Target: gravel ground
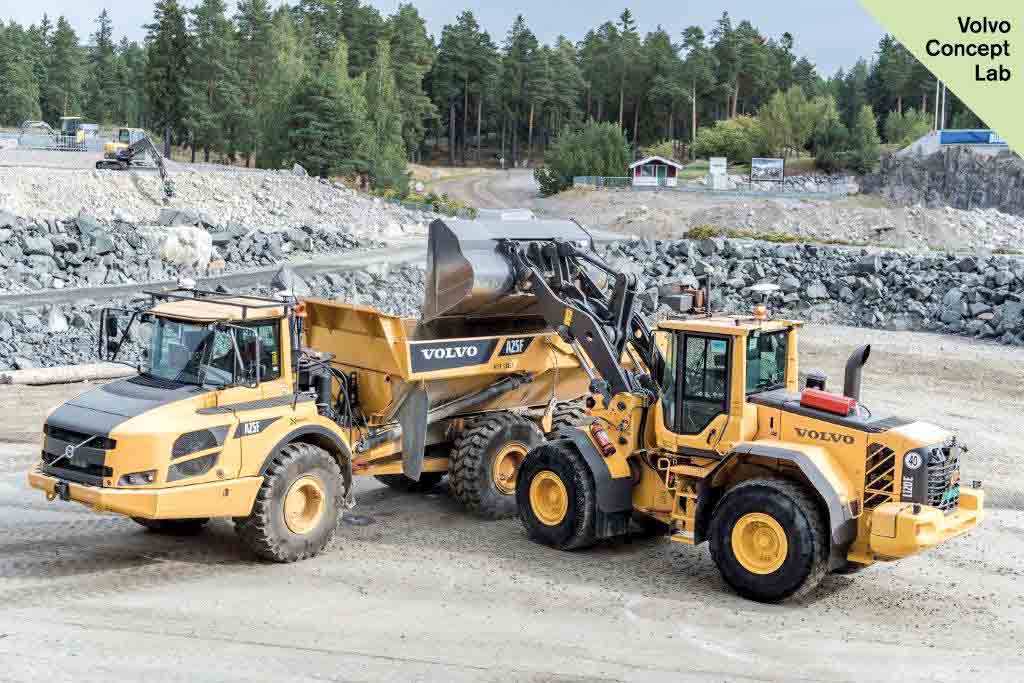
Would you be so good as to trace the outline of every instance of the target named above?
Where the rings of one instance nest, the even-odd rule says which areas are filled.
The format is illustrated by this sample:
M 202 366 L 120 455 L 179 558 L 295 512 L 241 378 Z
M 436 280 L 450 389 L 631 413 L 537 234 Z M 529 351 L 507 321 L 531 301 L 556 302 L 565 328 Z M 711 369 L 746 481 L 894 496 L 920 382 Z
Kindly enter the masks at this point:
M 886 679 L 1019 681 L 1024 677 L 1024 599 L 1021 594 L 1024 481 L 1009 428 L 1024 411 L 1018 380 L 1024 375 L 1024 351 L 919 333 L 891 333 L 832 327 L 809 327 L 801 342 L 801 363 L 826 370 L 838 382 L 843 361 L 854 345 L 870 341 L 875 347 L 865 373 L 865 402 L 878 412 L 899 411 L 955 428 L 972 448 L 964 476 L 984 479 L 991 496 L 991 517 L 976 531 L 925 555 L 846 576 L 829 576 L 819 592 L 804 602 L 770 607 L 737 599 L 721 582 L 705 547 L 687 548 L 653 539 L 636 538 L 575 553 L 557 552 L 529 542 L 517 521 L 479 522 L 464 514 L 442 484 L 429 495 L 400 495 L 365 478 L 357 481 L 357 506 L 326 555 L 292 566 L 253 562 L 236 542 L 227 523 L 218 522 L 198 537 L 172 540 L 144 532 L 128 520 L 90 513 L 75 505 L 47 502 L 24 484 L 24 472 L 37 454 L 38 432 L 47 408 L 86 387 L 7 388 L 0 396 L 0 433 L 9 465 L 0 476 L 0 651 L 4 680 L 94 680 L 158 678 L 162 680 L 514 680 L 876 680 L 883 666 Z

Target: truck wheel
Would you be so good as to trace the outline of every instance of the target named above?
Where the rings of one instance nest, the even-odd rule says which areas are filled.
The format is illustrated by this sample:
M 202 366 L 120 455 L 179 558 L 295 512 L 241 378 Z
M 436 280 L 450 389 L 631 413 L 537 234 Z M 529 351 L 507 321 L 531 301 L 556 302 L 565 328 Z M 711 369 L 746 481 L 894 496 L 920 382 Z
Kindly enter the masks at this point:
M 710 538 L 711 555 L 725 581 L 743 597 L 763 602 L 775 602 L 791 597 L 803 597 L 815 589 L 827 572 L 830 547 L 830 539 L 823 514 L 802 486 L 790 481 L 774 479 L 754 479 L 740 484 L 728 491 L 716 508 L 711 521 Z
M 428 492 L 435 488 L 441 481 L 446 474 L 442 472 L 423 472 L 418 481 L 412 479 L 403 474 L 375 475 L 376 479 L 390 488 L 400 491 L 410 493 L 421 493 Z
M 532 451 L 519 469 L 516 490 L 516 498 L 520 519 L 528 534 L 535 541 L 563 550 L 579 549 L 592 545 L 595 541 L 596 491 L 592 475 L 582 457 L 574 449 L 561 446 L 555 441 Z
M 331 541 L 337 529 L 339 509 L 342 501 L 340 469 L 335 459 L 324 449 L 305 443 L 293 443 L 287 445 L 274 457 L 257 494 L 252 511 L 248 516 L 236 521 L 236 529 L 241 539 L 251 550 L 264 559 L 279 562 L 291 562 L 315 556 Z
M 582 426 L 588 424 L 591 420 L 583 403 L 578 401 L 572 401 L 558 404 L 555 409 L 553 414 L 551 434 L 561 429 L 572 427 Z
M 497 412 L 476 421 L 456 439 L 450 466 L 450 483 L 454 495 L 467 509 L 484 518 L 496 519 L 514 516 L 516 512 L 516 492 L 518 468 L 531 450 L 544 442 L 543 432 L 533 421 L 505 412 Z
M 131 519 L 151 532 L 169 535 L 179 535 L 184 536 L 193 535 L 199 533 L 208 522 L 209 518 L 172 519 L 160 520 L 150 519 L 138 517 L 132 517 Z

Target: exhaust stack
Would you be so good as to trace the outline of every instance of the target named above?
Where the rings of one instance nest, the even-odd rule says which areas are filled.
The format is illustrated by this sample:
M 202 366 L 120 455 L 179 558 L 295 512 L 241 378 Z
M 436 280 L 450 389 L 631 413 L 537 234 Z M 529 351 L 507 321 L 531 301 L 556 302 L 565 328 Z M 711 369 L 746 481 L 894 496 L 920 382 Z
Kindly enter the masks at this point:
M 855 349 L 846 363 L 843 394 L 859 402 L 862 382 L 862 370 L 870 355 L 870 345 L 865 345 Z

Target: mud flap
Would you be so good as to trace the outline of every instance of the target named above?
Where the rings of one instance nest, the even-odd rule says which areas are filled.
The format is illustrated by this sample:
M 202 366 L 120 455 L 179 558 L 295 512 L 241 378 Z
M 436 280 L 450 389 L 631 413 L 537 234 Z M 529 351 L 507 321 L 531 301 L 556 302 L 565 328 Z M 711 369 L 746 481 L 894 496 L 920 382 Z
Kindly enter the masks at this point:
M 402 451 L 403 473 L 412 480 L 418 481 L 423 469 L 429 401 L 429 397 L 422 383 L 409 390 L 397 412 L 397 417 L 402 427 Z

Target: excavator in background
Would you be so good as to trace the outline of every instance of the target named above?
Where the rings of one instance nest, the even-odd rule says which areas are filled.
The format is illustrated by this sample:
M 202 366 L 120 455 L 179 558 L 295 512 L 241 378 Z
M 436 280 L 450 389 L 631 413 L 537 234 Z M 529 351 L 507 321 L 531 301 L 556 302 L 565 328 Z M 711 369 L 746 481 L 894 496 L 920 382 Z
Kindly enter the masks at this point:
M 684 545 L 710 544 L 711 555 L 725 581 L 743 597 L 769 602 L 810 594 L 827 572 L 855 572 L 873 563 L 907 557 L 969 531 L 984 517 L 982 483 L 961 481 L 961 466 L 968 449 L 953 433 L 923 421 L 875 414 L 860 401 L 862 369 L 871 347 L 861 347 L 848 359 L 843 394 L 826 391 L 827 377 L 809 372 L 805 388 L 798 387 L 798 337 L 802 322 L 773 318 L 764 302 L 747 315 L 716 315 L 711 312 L 710 280 L 700 289 L 680 289 L 687 313 L 661 321 L 652 331 L 636 310 L 637 276 L 613 270 L 593 254 L 555 236 L 528 242 L 497 238 L 489 250 L 449 247 L 443 280 L 433 284 L 446 295 L 443 304 L 484 326 L 491 308 L 513 299 L 538 311 L 566 344 L 572 345 L 590 379 L 585 425 L 565 427 L 531 450 L 519 467 L 515 489 L 520 518 L 531 539 L 564 550 L 584 548 L 602 539 L 626 535 L 632 521 Z M 606 276 L 611 286 L 601 287 L 594 274 Z M 767 295 L 773 285 L 758 287 Z
M 96 162 L 95 167 L 100 170 L 124 171 L 134 166 L 142 166 L 146 156 L 150 157 L 150 162 L 156 167 L 161 177 L 163 200 L 166 204 L 174 195 L 174 186 L 167 171 L 162 155 L 148 135 L 138 129 L 121 128 L 115 141 L 105 145 L 104 158 Z

